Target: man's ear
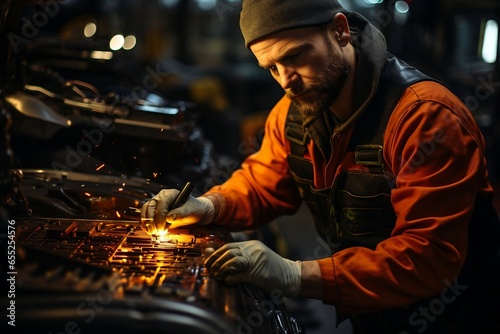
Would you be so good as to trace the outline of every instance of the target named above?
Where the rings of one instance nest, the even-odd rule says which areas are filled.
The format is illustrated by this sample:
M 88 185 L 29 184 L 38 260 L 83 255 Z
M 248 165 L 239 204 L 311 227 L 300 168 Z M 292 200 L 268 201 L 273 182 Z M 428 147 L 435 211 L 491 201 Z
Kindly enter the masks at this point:
M 337 13 L 333 18 L 332 24 L 332 28 L 336 39 L 341 47 L 345 46 L 350 42 L 351 38 L 351 34 L 349 25 L 347 17 L 342 13 Z

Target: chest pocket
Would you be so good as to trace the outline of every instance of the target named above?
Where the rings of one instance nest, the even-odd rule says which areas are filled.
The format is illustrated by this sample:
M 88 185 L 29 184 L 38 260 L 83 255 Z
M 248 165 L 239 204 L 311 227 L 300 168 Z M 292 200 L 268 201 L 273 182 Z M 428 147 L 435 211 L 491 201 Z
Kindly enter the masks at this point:
M 333 205 L 330 211 L 330 222 L 335 223 L 338 241 L 343 247 L 361 246 L 370 248 L 374 248 L 379 242 L 390 237 L 393 228 L 395 224 L 396 218 L 391 202 L 392 179 L 383 174 L 379 174 L 361 171 L 355 171 L 347 170 L 338 175 L 332 190 L 331 198 Z

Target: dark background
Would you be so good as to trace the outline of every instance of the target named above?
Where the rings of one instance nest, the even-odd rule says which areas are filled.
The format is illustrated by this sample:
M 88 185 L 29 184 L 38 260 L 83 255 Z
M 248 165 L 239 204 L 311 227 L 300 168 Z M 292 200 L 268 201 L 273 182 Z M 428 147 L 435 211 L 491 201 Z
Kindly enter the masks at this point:
M 27 37 L 26 20 L 33 21 L 37 26 L 36 32 L 17 46 L 31 45 L 31 54 L 37 55 L 36 42 L 46 46 L 44 51 L 52 49 L 44 42 L 47 38 L 71 45 L 94 45 L 100 50 L 109 50 L 109 41 L 114 35 L 135 36 L 137 43 L 133 49 L 114 51 L 114 59 L 121 59 L 113 65 L 113 80 L 135 84 L 144 83 L 144 77 L 153 70 L 159 75 L 153 89 L 167 99 L 194 102 L 202 112 L 198 119 L 208 140 L 212 142 L 218 152 L 238 161 L 256 149 L 262 134 L 261 130 L 267 113 L 282 94 L 282 90 L 266 71 L 259 68 L 251 52 L 244 47 L 238 23 L 241 0 L 148 0 L 144 1 L 124 0 L 59 0 L 49 1 L 27 1 L 17 25 L 22 37 Z M 499 94 L 498 27 L 500 4 L 493 0 L 443 0 L 433 1 L 359 0 L 347 1 L 341 3 L 348 9 L 360 12 L 383 31 L 387 39 L 389 50 L 447 85 L 467 103 L 482 129 L 488 144 L 488 156 L 492 180 L 500 178 L 499 144 L 500 140 Z M 90 22 L 97 27 L 95 34 L 86 38 L 83 31 Z M 110 79 L 98 70 L 93 75 L 101 74 L 103 84 Z M 1 76 L 2 82 L 9 81 L 9 71 Z M 493 53 L 483 54 L 484 50 L 493 48 Z M 37 13 L 44 10 L 46 20 Z M 9 0 L 3 6 L 17 3 Z

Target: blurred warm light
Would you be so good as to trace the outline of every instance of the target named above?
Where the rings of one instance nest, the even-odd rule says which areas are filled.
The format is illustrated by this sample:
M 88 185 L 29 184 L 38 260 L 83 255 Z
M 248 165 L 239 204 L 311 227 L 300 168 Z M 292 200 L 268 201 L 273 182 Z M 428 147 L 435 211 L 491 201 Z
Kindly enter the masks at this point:
M 101 169 L 106 165 L 104 164 L 102 164 L 96 168 L 96 172 L 97 171 Z
M 124 45 L 125 39 L 123 35 L 122 35 L 119 34 L 112 37 L 109 44 L 111 50 L 117 51 L 117 50 L 121 49 Z
M 105 60 L 109 60 L 113 58 L 113 53 L 108 51 L 92 51 L 90 56 L 92 59 Z
M 94 36 L 97 30 L 97 27 L 95 23 L 91 22 L 90 22 L 86 24 L 84 30 L 84 36 L 88 38 L 89 38 Z
M 482 52 L 482 58 L 488 63 L 495 63 L 497 59 L 497 53 L 499 30 L 498 23 L 494 20 L 487 20 L 484 33 Z
M 136 37 L 133 35 L 129 35 L 124 38 L 123 50 L 130 50 L 136 46 Z

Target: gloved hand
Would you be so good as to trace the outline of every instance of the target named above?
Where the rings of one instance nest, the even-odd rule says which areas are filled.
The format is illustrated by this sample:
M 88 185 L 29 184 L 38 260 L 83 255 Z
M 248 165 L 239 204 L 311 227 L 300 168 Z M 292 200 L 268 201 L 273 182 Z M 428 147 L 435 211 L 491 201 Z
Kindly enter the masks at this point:
M 185 203 L 176 209 L 168 210 L 173 203 L 175 198 L 180 191 L 176 189 L 164 189 L 142 206 L 141 215 L 141 227 L 149 234 L 155 234 L 162 231 L 196 223 L 205 225 L 211 223 L 214 217 L 214 205 L 208 198 L 200 196 L 196 198 L 190 195 Z
M 275 253 L 261 242 L 256 240 L 237 242 L 226 244 L 212 253 L 205 262 L 205 265 L 214 278 L 228 284 L 245 283 L 259 288 L 266 292 L 270 293 L 274 290 L 280 290 L 285 296 L 294 297 L 299 294 L 301 287 L 301 262 L 286 259 Z

